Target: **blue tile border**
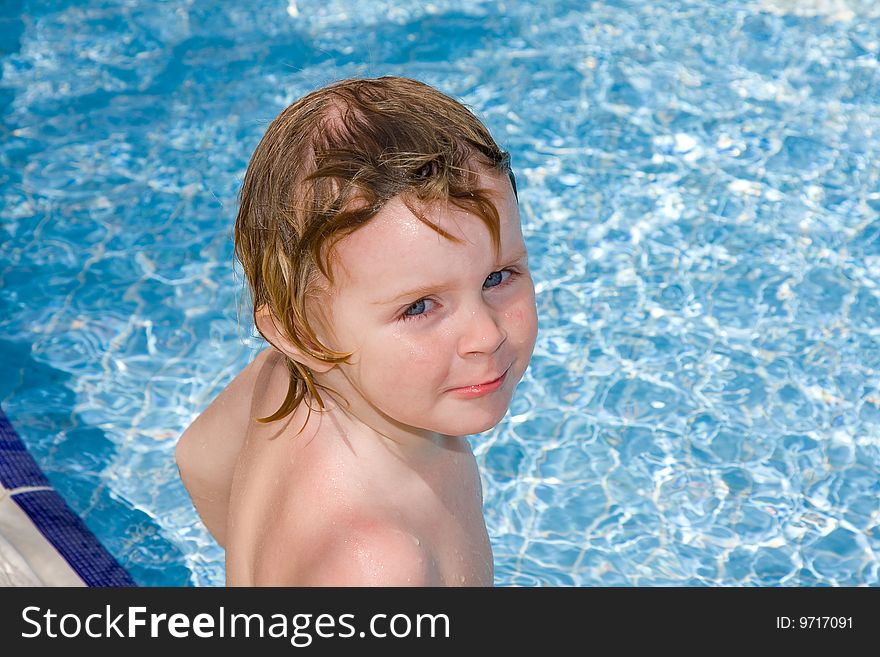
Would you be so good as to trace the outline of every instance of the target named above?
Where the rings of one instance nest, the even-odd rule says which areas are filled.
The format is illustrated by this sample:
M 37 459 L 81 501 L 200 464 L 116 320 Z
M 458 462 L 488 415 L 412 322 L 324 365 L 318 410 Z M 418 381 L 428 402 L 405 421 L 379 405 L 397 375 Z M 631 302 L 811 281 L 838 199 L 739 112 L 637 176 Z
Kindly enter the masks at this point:
M 103 546 L 85 524 L 53 488 L 33 491 L 24 491 L 12 494 L 12 499 L 28 516 L 34 525 L 59 553 L 88 587 L 128 587 L 137 585 L 128 573 Z M 0 481 L 6 489 L 40 486 L 49 486 L 49 482 L 0 408 Z
M 5 414 L 0 407 L 0 482 L 6 489 L 14 489 L 26 486 L 49 486 L 49 482 L 15 431 Z

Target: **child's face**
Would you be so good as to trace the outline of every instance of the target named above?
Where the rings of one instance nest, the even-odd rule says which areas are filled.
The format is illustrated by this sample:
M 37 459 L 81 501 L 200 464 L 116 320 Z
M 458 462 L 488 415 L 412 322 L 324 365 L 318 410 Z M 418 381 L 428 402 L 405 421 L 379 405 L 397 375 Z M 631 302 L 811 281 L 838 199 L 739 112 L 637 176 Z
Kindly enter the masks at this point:
M 507 176 L 481 169 L 480 186 L 489 190 L 500 216 L 500 256 L 496 259 L 491 237 L 481 219 L 450 204 L 438 203 L 426 209 L 427 217 L 463 242 L 448 240 L 418 220 L 398 197 L 393 199 L 365 226 L 338 243 L 334 263 L 335 287 L 324 310 L 332 334 L 323 338 L 330 347 L 353 353 L 350 365 L 340 365 L 331 382 L 352 405 L 353 412 L 369 415 L 372 428 L 381 431 L 412 427 L 457 436 L 483 432 L 498 423 L 507 411 L 514 389 L 527 368 L 536 341 L 537 319 L 533 282 L 530 275 L 516 201 Z

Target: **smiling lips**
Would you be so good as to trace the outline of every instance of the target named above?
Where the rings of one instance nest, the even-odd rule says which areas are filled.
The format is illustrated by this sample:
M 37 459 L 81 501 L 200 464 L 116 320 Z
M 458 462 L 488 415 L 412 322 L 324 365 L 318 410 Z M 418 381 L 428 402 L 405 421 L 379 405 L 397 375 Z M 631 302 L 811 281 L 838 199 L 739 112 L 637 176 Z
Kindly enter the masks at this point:
M 457 396 L 468 398 L 473 398 L 483 396 L 491 393 L 499 389 L 503 384 L 506 378 L 509 368 L 499 377 L 489 382 L 451 389 L 449 392 L 453 393 Z

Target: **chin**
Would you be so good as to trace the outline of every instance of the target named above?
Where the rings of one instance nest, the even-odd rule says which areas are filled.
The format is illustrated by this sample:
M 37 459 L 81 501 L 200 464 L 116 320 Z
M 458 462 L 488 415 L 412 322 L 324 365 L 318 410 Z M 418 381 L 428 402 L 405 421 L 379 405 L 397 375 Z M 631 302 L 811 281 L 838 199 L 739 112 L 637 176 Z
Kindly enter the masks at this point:
M 496 426 L 503 419 L 504 415 L 503 413 L 498 419 L 489 422 L 474 426 L 465 431 L 460 435 L 472 435 L 482 433 L 488 431 Z
M 460 436 L 471 435 L 481 433 L 489 430 L 496 426 L 504 417 L 510 404 L 506 404 L 501 407 L 494 409 L 483 409 L 475 410 L 471 413 L 458 413 L 453 422 L 449 422 L 443 429 L 437 431 L 446 435 L 455 435 Z

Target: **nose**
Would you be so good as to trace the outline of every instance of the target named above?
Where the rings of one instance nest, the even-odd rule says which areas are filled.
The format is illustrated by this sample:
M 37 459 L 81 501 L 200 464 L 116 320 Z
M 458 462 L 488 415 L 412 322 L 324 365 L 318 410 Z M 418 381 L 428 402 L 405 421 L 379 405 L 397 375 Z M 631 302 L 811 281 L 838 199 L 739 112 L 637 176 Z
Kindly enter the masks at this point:
M 459 355 L 465 357 L 475 354 L 494 354 L 507 338 L 507 334 L 499 320 L 499 315 L 482 300 L 479 304 L 465 311 L 464 325 L 459 342 Z

